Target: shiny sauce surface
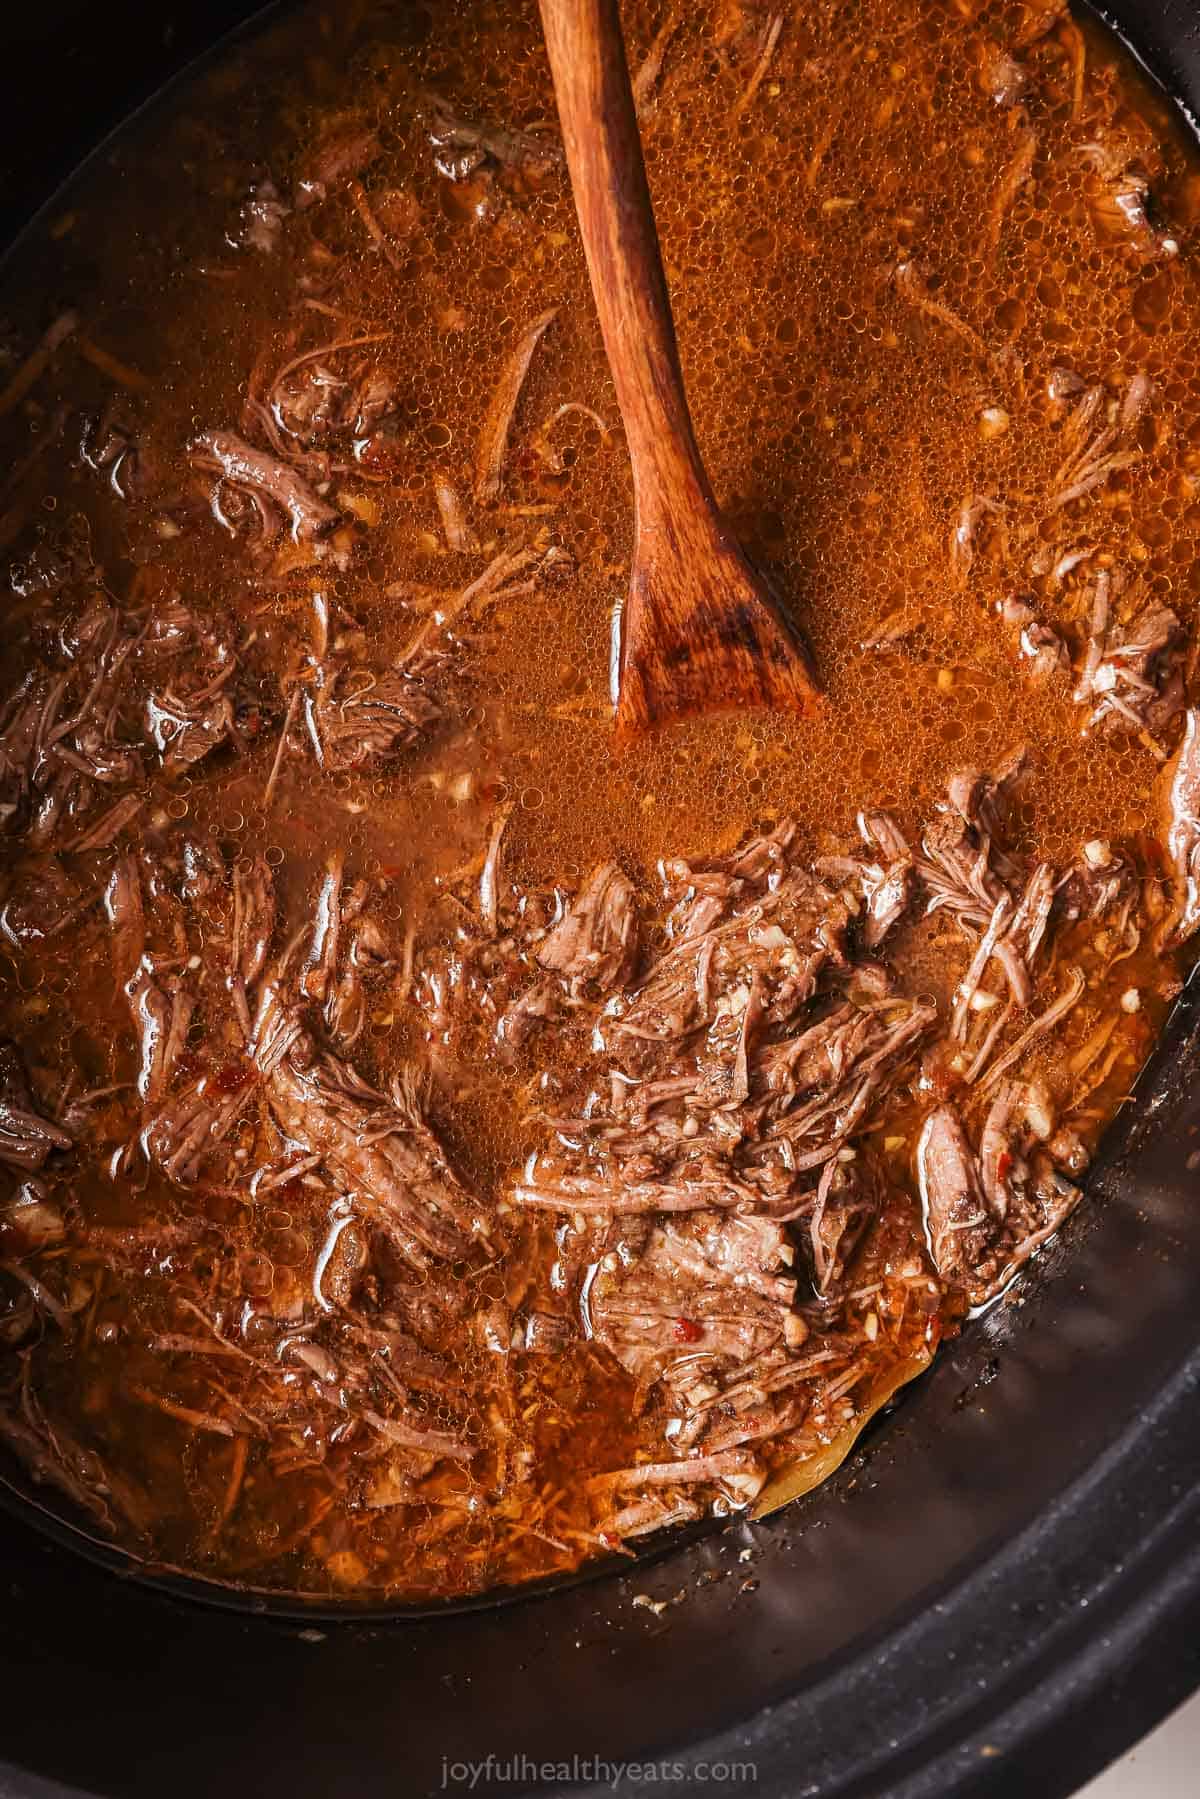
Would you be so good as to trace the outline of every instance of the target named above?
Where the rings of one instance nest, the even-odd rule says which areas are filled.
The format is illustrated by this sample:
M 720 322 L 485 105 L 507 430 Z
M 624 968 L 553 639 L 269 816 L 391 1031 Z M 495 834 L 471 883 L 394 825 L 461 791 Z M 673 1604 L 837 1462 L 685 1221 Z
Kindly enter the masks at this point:
M 959 770 L 1027 760 L 1004 824 L 1011 854 L 1064 871 L 1087 845 L 1119 846 L 1141 883 L 1123 951 L 1086 924 L 1064 926 L 1009 1044 L 1081 970 L 1083 996 L 1019 1063 L 1089 1149 L 1132 1085 L 1179 983 L 1161 925 L 1171 899 L 1164 792 L 1180 722 L 1092 728 L 1078 695 L 1100 579 L 1126 623 L 1152 604 L 1176 614 L 1180 679 L 1190 689 L 1200 548 L 1200 163 L 1174 115 L 1105 34 L 1049 7 L 864 0 L 779 10 L 731 1 L 622 9 L 694 424 L 719 503 L 808 636 L 825 694 L 809 718 L 715 715 L 618 752 L 610 736 L 613 617 L 628 580 L 633 515 L 629 465 L 590 299 L 535 11 L 525 0 L 458 0 L 453 6 L 302 6 L 212 64 L 103 151 L 35 225 L 3 271 L 0 735 L 19 796 L 5 806 L 0 1035 L 18 1046 L 37 1111 L 66 1136 L 37 1168 L 0 1170 L 0 1382 L 9 1443 L 42 1495 L 146 1559 L 249 1585 L 358 1599 L 447 1596 L 563 1570 L 623 1545 L 604 1475 L 671 1460 L 671 1400 L 598 1341 L 579 1302 L 613 1247 L 593 1218 L 515 1206 L 511 1193 L 564 1119 L 600 1116 L 596 992 L 518 1042 L 497 1033 L 506 960 L 564 913 L 596 865 L 614 859 L 635 891 L 643 966 L 671 944 L 671 860 L 703 867 L 793 820 L 796 863 L 846 856 L 862 809 L 887 808 L 915 844 Z M 298 980 L 316 1055 L 333 1043 L 319 937 L 333 902 L 357 958 L 345 1062 L 370 1089 L 354 1128 L 406 1091 L 486 1225 L 471 1252 L 417 1271 L 379 1238 L 347 1162 L 280 1123 L 258 1036 L 238 1032 L 230 982 L 241 888 L 262 861 L 275 891 L 271 940 L 246 992 Z M 964 1077 L 953 1046 L 916 1064 L 866 1129 L 887 1192 L 837 1316 L 814 1303 L 804 1242 L 789 1263 L 811 1348 L 855 1342 L 859 1385 L 820 1394 L 761 1450 L 772 1478 L 809 1486 L 835 1466 L 869 1416 L 963 1319 L 965 1295 L 931 1260 L 914 1157 L 923 1119 Z M 192 1091 L 239 1107 L 219 1157 L 192 1171 L 153 1146 L 141 954 L 162 992 L 192 1006 L 158 1104 Z M 900 999 L 950 1015 L 971 948 L 945 912 L 914 904 L 880 951 Z M 108 741 L 136 749 L 136 766 L 109 767 L 85 741 L 75 789 L 48 811 L 55 737 L 104 662 Z M 432 716 L 377 752 L 333 734 L 390 668 L 414 669 Z M 230 474 L 225 435 L 288 464 L 333 516 L 320 521 Z M 553 308 L 527 362 L 489 491 L 489 420 L 524 336 Z M 230 704 L 193 760 L 179 747 L 210 679 Z M 140 898 L 132 961 L 120 881 L 131 868 Z M 526 1332 L 544 1314 L 570 1325 L 549 1349 Z M 140 802 L 107 833 L 98 823 L 125 794 Z M 717 1482 L 706 1508 L 742 1503 Z

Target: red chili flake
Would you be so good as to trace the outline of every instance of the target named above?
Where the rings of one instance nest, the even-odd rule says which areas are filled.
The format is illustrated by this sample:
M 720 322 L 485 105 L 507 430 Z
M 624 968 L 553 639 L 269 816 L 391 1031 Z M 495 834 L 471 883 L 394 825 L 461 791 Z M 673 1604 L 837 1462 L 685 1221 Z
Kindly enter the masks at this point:
M 212 1091 L 219 1094 L 228 1095 L 239 1092 L 256 1079 L 256 1071 L 247 1061 L 228 1063 L 214 1074 L 209 1084 Z
M 1002 1151 L 997 1162 L 997 1178 L 1001 1181 L 1005 1180 L 1013 1169 L 1015 1159 L 1013 1154 L 1008 1151 Z
M 683 1343 L 697 1343 L 703 1335 L 702 1327 L 694 1321 L 684 1318 L 678 1318 L 674 1325 L 674 1336 L 676 1341 Z

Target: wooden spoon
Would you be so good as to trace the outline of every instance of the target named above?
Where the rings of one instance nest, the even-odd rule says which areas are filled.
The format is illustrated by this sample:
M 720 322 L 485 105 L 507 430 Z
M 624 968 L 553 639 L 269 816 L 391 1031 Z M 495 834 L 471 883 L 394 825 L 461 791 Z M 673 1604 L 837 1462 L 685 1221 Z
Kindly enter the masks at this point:
M 817 691 L 808 649 L 772 592 L 721 520 L 694 436 L 684 389 L 620 26 L 617 0 L 540 0 L 542 21 L 591 284 L 631 457 L 635 496 L 635 540 L 629 595 L 622 622 L 616 725 L 622 737 L 689 715 L 720 710 L 780 707 L 807 710 Z

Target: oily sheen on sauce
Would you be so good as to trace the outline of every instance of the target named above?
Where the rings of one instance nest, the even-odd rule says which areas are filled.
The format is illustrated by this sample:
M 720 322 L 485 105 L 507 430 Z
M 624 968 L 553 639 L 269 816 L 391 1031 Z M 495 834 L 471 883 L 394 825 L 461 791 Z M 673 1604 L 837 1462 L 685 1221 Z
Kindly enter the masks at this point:
M 826 694 L 814 715 L 709 718 L 617 751 L 608 670 L 632 537 L 630 476 L 581 256 L 533 5 L 463 6 L 297 8 L 119 137 L 24 242 L 3 276 L 0 539 L 9 626 L 0 649 L 0 1441 L 52 1506 L 144 1560 L 255 1587 L 364 1599 L 452 1596 L 561 1571 L 701 1516 L 769 1507 L 818 1483 L 973 1307 L 998 1302 L 1083 1198 L 1087 1162 L 1166 1016 L 1200 918 L 1200 744 L 1193 649 L 1200 524 L 1198 161 L 1170 114 L 1107 38 L 1057 4 L 631 5 L 623 9 L 648 166 L 697 434 L 722 507 L 804 625 Z

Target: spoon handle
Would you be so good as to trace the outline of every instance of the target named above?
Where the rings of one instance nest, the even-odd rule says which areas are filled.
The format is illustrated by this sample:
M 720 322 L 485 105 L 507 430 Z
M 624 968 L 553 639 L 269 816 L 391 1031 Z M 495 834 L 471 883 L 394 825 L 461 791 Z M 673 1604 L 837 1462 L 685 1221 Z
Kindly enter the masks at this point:
M 695 440 L 684 389 L 666 282 L 662 265 L 616 0 L 540 0 L 540 8 L 589 275 L 632 462 L 639 532 L 659 528 L 683 508 L 714 511 L 712 495 Z
M 699 453 L 686 400 L 619 20 L 617 0 L 539 0 L 590 281 L 625 430 L 634 484 L 635 528 L 629 592 L 622 619 L 615 725 L 619 741 L 679 718 L 712 711 L 774 706 L 808 711 L 816 691 L 812 666 L 803 642 L 721 518 Z

